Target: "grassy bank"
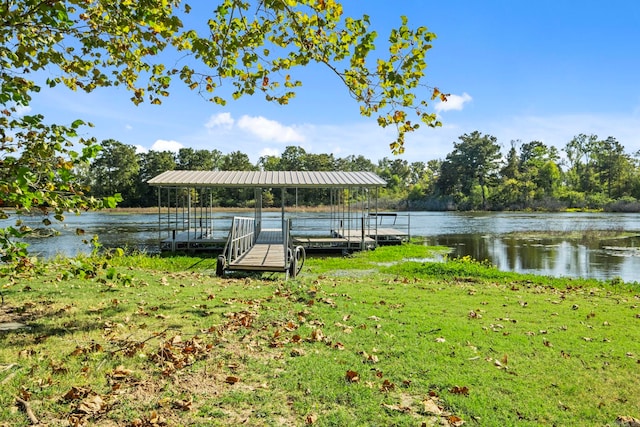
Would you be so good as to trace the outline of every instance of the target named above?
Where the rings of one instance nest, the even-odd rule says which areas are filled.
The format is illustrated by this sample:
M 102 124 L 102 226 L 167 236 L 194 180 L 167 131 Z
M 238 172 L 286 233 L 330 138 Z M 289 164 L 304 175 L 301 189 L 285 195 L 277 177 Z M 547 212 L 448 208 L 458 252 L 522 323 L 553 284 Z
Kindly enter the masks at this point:
M 53 425 L 155 426 L 160 425 L 389 425 L 467 425 L 490 426 L 521 425 L 613 425 L 619 415 L 640 417 L 640 344 L 636 333 L 640 325 L 640 292 L 635 285 L 584 280 L 558 279 L 503 273 L 487 265 L 467 259 L 441 263 L 425 261 L 438 249 L 406 244 L 344 258 L 309 259 L 299 279 L 285 282 L 283 275 L 215 278 L 215 259 L 132 256 L 112 259 L 107 266 L 100 260 L 58 260 L 43 266 L 37 277 L 27 278 L 4 291 L 5 303 L 0 310 L 0 323 L 26 324 L 25 328 L 0 331 L 0 426 L 28 425 L 37 419 Z

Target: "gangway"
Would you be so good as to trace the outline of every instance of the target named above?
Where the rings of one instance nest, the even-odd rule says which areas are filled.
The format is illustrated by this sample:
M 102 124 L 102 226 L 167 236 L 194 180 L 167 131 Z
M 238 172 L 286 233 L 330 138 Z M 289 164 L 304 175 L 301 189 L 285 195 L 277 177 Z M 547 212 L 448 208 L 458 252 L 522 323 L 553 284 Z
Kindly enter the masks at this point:
M 289 277 L 295 278 L 302 268 L 306 255 L 303 246 L 294 246 L 290 233 L 289 219 L 282 220 L 282 229 L 262 229 L 256 222 L 255 218 L 243 217 L 234 217 L 227 241 L 222 255 L 218 256 L 216 271 L 217 276 L 223 276 L 225 271 L 250 271 L 273 272 L 283 272 Z

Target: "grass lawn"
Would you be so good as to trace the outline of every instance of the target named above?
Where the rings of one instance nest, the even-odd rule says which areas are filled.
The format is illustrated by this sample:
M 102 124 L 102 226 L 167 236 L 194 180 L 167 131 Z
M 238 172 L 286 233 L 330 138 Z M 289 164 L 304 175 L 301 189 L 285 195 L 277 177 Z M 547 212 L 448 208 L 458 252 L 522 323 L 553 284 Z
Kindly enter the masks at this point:
M 423 261 L 438 250 L 419 245 L 402 245 L 346 257 L 310 258 L 297 280 L 284 281 L 284 275 L 214 277 L 215 259 L 135 255 L 106 259 L 61 259 L 38 265 L 36 274 L 3 289 L 4 303 L 0 308 L 0 371 L 0 426 L 25 426 L 40 421 L 49 425 L 158 426 L 264 425 L 371 426 L 459 426 L 614 425 L 620 416 L 640 418 L 640 291 L 637 284 L 549 278 L 500 272 L 491 266 L 468 259 L 433 262 Z

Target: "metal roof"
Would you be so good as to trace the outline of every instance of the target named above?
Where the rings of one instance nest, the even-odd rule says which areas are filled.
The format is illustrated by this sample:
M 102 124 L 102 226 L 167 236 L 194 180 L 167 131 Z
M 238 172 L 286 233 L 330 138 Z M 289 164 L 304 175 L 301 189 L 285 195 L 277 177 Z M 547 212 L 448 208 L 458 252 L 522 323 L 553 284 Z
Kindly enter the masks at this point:
M 262 187 L 273 188 L 278 187 L 301 188 L 319 188 L 326 187 L 341 188 L 353 186 L 368 187 L 378 187 L 386 185 L 386 181 L 374 173 L 370 172 L 309 171 L 198 171 L 172 170 L 163 173 L 149 180 L 148 184 L 153 186 L 170 187 Z

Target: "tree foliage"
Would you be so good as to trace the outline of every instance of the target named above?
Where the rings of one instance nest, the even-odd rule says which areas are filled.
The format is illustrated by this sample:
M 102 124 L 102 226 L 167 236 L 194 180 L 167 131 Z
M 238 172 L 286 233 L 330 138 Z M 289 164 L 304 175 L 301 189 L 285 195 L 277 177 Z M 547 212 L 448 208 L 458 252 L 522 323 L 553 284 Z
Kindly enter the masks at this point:
M 376 116 L 380 127 L 396 126 L 398 138 L 389 145 L 393 153 L 403 153 L 406 134 L 419 128 L 421 123 L 432 127 L 441 125 L 434 114 L 427 111 L 427 100 L 418 96 L 419 88 L 424 85 L 427 52 L 436 36 L 424 26 L 413 28 L 409 26 L 407 17 L 401 16 L 399 27 L 391 31 L 388 37 L 386 54 L 376 47 L 378 33 L 370 28 L 370 19 L 367 15 L 357 18 L 344 16 L 342 4 L 334 0 L 274 0 L 255 2 L 224 0 L 215 8 L 214 15 L 208 22 L 209 31 L 206 37 L 202 37 L 194 30 L 183 31 L 175 37 L 174 46 L 180 51 L 187 51 L 203 68 L 186 65 L 169 73 L 179 73 L 180 78 L 193 89 L 205 94 L 214 102 L 223 105 L 228 101 L 218 91 L 223 81 L 230 80 L 234 88 L 230 96 L 234 99 L 262 92 L 267 100 L 287 105 L 303 82 L 295 74 L 295 68 L 315 63 L 325 66 L 339 78 L 359 105 L 363 116 Z M 431 99 L 446 100 L 446 95 L 431 87 Z M 411 112 L 416 114 L 415 122 L 410 117 Z
M 411 163 L 401 158 L 384 158 L 375 164 L 362 155 L 356 156 L 337 157 L 329 153 L 310 153 L 301 147 L 289 146 L 279 155 L 262 156 L 254 166 L 246 154 L 238 151 L 223 154 L 217 150 L 195 149 L 182 149 L 178 153 L 153 151 L 136 154 L 140 171 L 135 183 L 112 189 L 123 194 L 135 194 L 135 198 L 124 200 L 126 206 L 157 206 L 157 197 L 154 188 L 147 185 L 145 181 L 165 171 L 179 168 L 197 170 L 202 166 L 197 162 L 186 162 L 185 158 L 200 159 L 208 166 L 210 159 L 217 159 L 211 170 L 231 169 L 272 171 L 293 170 L 322 171 L 330 170 L 374 172 L 387 181 L 386 187 L 377 192 L 386 208 L 409 206 L 413 209 L 441 210 L 446 209 L 489 209 L 493 210 L 522 209 L 600 208 L 640 211 L 640 170 L 637 156 L 626 153 L 622 144 L 612 137 L 602 140 L 596 136 L 593 170 L 600 189 L 593 193 L 586 193 L 578 187 L 584 180 L 579 173 L 590 173 L 587 169 L 562 163 L 557 148 L 538 141 L 527 142 L 511 141 L 511 147 L 503 157 L 495 137 L 474 132 L 461 137 L 445 160 L 416 161 Z M 224 189 L 213 190 L 212 205 L 245 206 L 253 200 L 253 192 Z M 301 189 L 287 196 L 287 203 L 308 206 L 314 206 L 329 202 L 327 189 Z M 265 189 L 263 196 L 264 206 L 280 205 L 281 197 Z M 123 163 L 113 174 L 124 175 L 131 168 Z M 570 149 L 574 145 L 570 140 L 564 149 Z M 103 151 L 100 156 L 106 156 L 109 151 Z M 478 167 L 483 161 L 489 165 Z M 487 173 L 483 179 L 479 173 Z
M 19 213 L 38 209 L 45 215 L 44 224 L 50 224 L 49 213 L 62 220 L 64 212 L 113 206 L 118 199 L 106 193 L 114 186 L 104 185 L 96 192 L 105 198 L 90 198 L 77 172 L 85 170 L 100 148 L 94 139 L 81 134 L 82 119 L 65 125 L 49 123 L 41 114 L 30 114 L 30 102 L 45 87 L 65 86 L 70 89 L 90 92 L 99 87 L 120 86 L 129 89 L 133 103 L 160 104 L 171 92 L 173 83 L 182 83 L 218 105 L 248 95 L 261 94 L 269 101 L 286 105 L 302 84 L 296 69 L 317 63 L 333 73 L 355 100 L 363 116 L 375 116 L 380 126 L 396 126 L 398 138 L 389 145 L 394 153 L 403 153 L 405 135 L 423 125 L 438 126 L 435 115 L 427 111 L 427 100 L 418 95 L 424 83 L 427 53 L 435 36 L 425 27 L 410 28 L 406 17 L 400 17 L 399 26 L 391 31 L 386 41 L 386 54 L 376 47 L 377 35 L 366 15 L 359 18 L 344 16 L 341 2 L 333 0 L 290 0 L 193 2 L 198 9 L 178 0 L 132 0 L 112 1 L 60 0 L 8 0 L 0 3 L 0 164 L 0 217 L 9 217 L 6 207 L 16 208 Z M 6 261 L 26 258 L 25 246 L 12 242 L 30 231 L 19 223 L 0 232 L 0 258 Z M 221 159 L 195 159 L 185 150 L 180 161 L 187 167 L 231 167 L 216 163 Z M 446 96 L 432 87 L 425 98 L 446 100 Z M 142 166 L 148 175 L 160 158 L 149 158 Z M 126 177 L 111 177 L 103 182 L 102 175 L 92 181 L 98 186 Z M 109 174 L 109 167 L 97 162 L 92 171 Z M 231 163 L 249 167 L 239 154 Z M 225 82 L 232 90 L 223 89 Z
M 474 186 L 479 186 L 481 206 L 472 206 L 476 208 L 487 209 L 486 199 L 487 187 L 498 171 L 501 158 L 500 147 L 496 142 L 496 138 L 490 135 L 482 135 L 479 131 L 475 131 L 470 134 L 465 134 L 459 137 L 460 142 L 454 143 L 454 150 L 448 155 L 442 166 L 441 189 L 446 192 L 454 188 L 465 194 L 471 194 Z
M 135 198 L 135 181 L 139 174 L 140 167 L 136 153 L 136 148 L 114 140 L 106 140 L 101 143 L 101 150 L 92 163 L 87 177 L 91 185 L 93 195 L 99 198 L 106 197 L 115 194 L 120 194 L 125 201 Z

